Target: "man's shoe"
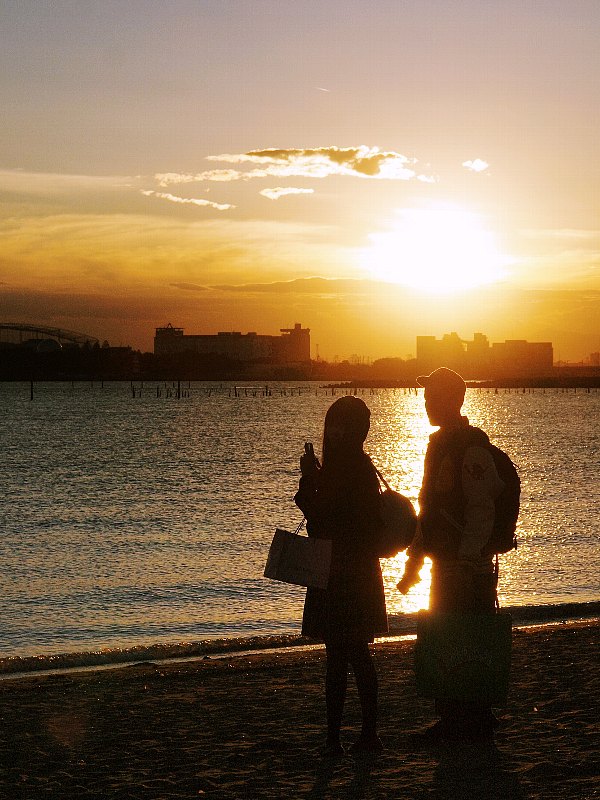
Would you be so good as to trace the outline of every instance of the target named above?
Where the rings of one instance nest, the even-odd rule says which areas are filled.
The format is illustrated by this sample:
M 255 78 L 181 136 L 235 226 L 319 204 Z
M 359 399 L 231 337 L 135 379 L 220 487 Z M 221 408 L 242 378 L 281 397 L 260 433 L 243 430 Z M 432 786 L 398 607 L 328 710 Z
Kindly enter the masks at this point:
M 412 735 L 411 739 L 414 744 L 422 747 L 437 746 L 447 742 L 471 744 L 492 744 L 494 740 L 494 730 L 498 723 L 495 724 L 491 721 L 474 725 L 455 724 L 445 720 L 439 720 L 424 731 Z
M 444 742 L 449 736 L 448 726 L 441 720 L 439 720 L 424 731 L 413 734 L 411 737 L 412 742 L 417 745 L 426 746 L 435 746 Z

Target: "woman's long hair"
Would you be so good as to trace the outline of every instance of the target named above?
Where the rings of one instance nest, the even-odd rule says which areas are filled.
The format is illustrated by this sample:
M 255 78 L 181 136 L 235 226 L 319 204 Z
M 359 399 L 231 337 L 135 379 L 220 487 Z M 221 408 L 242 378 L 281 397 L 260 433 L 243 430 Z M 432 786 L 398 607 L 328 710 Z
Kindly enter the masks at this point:
M 357 464 L 369 457 L 363 452 L 363 444 L 370 428 L 370 411 L 363 400 L 353 396 L 345 396 L 340 398 L 331 405 L 326 414 L 324 426 L 322 457 L 322 476 L 331 479 L 340 478 L 356 468 Z

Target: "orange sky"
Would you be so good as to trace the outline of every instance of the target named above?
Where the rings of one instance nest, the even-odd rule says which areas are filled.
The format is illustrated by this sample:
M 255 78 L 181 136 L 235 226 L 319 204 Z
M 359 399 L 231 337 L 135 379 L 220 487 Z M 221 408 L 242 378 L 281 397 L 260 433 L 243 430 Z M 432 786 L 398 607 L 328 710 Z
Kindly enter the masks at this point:
M 37 2 L 22 0 L 1 12 L 0 87 L 4 115 L 0 154 L 0 319 L 61 326 L 150 350 L 154 328 L 169 321 L 194 334 L 236 329 L 273 333 L 298 321 L 311 329 L 322 358 L 414 354 L 414 336 L 457 330 L 465 339 L 481 329 L 494 341 L 515 338 L 554 341 L 555 357 L 577 360 L 600 348 L 599 59 L 600 5 L 594 0 L 548 0 L 544 3 L 419 0 L 404 2 L 188 2 Z

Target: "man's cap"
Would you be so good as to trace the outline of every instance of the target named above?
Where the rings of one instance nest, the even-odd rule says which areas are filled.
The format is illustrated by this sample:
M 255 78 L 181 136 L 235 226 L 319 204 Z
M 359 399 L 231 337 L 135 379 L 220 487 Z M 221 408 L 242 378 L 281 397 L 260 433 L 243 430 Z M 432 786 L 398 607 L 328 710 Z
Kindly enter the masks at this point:
M 417 377 L 417 383 L 421 386 L 428 387 L 441 392 L 454 395 L 460 394 L 464 395 L 466 388 L 465 380 L 456 372 L 446 367 L 442 367 L 435 370 L 428 375 Z

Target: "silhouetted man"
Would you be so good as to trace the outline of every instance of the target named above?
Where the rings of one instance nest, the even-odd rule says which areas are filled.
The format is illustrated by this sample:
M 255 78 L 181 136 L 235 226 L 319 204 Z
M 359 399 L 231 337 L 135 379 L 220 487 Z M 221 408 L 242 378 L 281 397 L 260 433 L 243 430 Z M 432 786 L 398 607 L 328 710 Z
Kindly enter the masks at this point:
M 485 548 L 492 535 L 495 515 L 495 499 L 503 489 L 492 455 L 485 445 L 489 441 L 483 432 L 470 426 L 467 417 L 461 415 L 466 386 L 461 376 L 448 368 L 439 368 L 427 376 L 421 376 L 416 381 L 425 388 L 425 407 L 430 423 L 440 428 L 430 436 L 425 458 L 423 483 L 419 496 L 420 513 L 417 533 L 409 551 L 405 572 L 397 588 L 404 594 L 418 581 L 418 573 L 426 555 L 432 559 L 432 577 L 429 607 L 431 611 L 474 613 L 494 613 L 496 604 L 496 577 L 492 553 L 486 553 Z M 420 736 L 424 741 L 432 743 L 446 739 L 461 739 L 475 741 L 490 739 L 497 722 L 490 707 L 479 704 L 437 700 L 436 707 L 440 720 Z

